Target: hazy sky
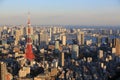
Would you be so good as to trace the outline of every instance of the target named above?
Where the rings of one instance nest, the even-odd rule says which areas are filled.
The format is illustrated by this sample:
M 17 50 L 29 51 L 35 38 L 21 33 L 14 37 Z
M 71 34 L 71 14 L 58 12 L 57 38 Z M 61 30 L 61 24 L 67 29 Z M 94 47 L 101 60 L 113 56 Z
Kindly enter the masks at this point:
M 69 24 L 76 25 L 120 25 L 120 0 L 0 0 L 0 24 L 23 24 L 25 25 L 27 21 L 27 13 L 30 12 L 31 16 L 31 24 L 45 24 L 43 25 L 50 24 L 56 24 L 71 25 Z

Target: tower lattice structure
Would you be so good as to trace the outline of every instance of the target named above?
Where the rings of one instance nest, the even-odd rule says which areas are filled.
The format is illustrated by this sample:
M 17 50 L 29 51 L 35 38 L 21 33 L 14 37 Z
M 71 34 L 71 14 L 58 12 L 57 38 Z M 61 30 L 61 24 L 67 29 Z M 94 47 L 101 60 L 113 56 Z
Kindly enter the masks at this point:
M 27 28 L 28 30 L 27 31 L 28 35 L 27 33 L 27 40 L 25 54 L 25 58 L 31 61 L 31 60 L 35 59 L 35 57 L 32 50 L 32 41 L 31 34 L 31 30 L 30 17 L 28 17 L 28 21 L 27 25 L 28 23 Z

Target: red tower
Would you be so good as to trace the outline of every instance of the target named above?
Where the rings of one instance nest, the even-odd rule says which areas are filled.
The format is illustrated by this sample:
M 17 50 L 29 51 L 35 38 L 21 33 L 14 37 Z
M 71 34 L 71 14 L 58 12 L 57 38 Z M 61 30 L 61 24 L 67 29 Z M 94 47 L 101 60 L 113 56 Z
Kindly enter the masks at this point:
M 25 55 L 26 59 L 31 60 L 33 60 L 35 57 L 32 50 L 32 44 L 31 33 L 31 29 L 30 25 L 31 27 L 30 22 L 30 18 L 28 16 L 28 24 L 27 22 L 28 25 L 27 30 L 28 28 L 27 32 L 28 30 L 27 34 L 28 32 L 27 37 L 27 41 L 26 46 Z

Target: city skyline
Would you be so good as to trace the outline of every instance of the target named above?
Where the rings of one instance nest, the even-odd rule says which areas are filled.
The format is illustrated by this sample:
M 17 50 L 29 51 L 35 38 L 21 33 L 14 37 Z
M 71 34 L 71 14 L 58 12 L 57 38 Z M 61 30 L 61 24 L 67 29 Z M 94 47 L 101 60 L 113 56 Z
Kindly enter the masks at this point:
M 110 1 L 104 0 L 83 0 L 77 0 L 75 1 L 71 0 L 67 0 L 63 1 L 63 0 L 60 1 L 56 0 L 57 1 L 51 0 L 50 1 L 48 0 L 44 1 L 40 0 L 41 1 L 36 0 L 36 1 L 29 0 L 23 1 L 24 0 L 18 1 L 19 0 L 14 1 L 8 0 L 1 0 L 0 3 L 0 7 L 1 11 L 0 16 L 1 25 L 11 24 L 16 25 L 22 24 L 26 24 L 27 17 L 27 13 L 29 10 L 31 17 L 32 22 L 31 24 L 52 25 L 72 25 L 109 25 L 113 26 L 120 25 L 119 20 L 120 22 L 120 10 L 119 12 L 120 4 L 119 6 L 120 2 L 119 0 L 108 0 Z

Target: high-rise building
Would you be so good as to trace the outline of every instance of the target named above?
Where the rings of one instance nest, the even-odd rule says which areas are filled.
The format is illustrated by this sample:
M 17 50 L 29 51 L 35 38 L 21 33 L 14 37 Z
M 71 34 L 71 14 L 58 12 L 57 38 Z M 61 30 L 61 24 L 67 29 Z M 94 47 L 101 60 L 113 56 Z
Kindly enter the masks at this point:
M 12 79 L 11 76 L 7 71 L 7 67 L 5 62 L 0 62 L 0 80 L 11 80 Z
M 91 45 L 92 43 L 92 39 L 88 40 L 85 41 L 86 45 Z
M 60 66 L 64 66 L 64 52 L 60 53 L 60 61 L 59 59 L 60 63 Z
M 24 27 L 21 25 L 20 29 L 21 35 L 24 35 Z
M 34 34 L 33 39 L 33 44 L 35 45 L 39 45 L 39 36 L 38 38 L 39 35 L 38 34 Z
M 57 30 L 57 27 L 53 27 L 53 34 L 56 34 Z
M 16 30 L 15 33 L 15 45 L 17 45 L 20 39 L 21 33 L 21 31 L 20 30 Z
M 97 45 L 99 48 L 102 42 L 102 40 L 101 36 L 98 36 L 97 39 Z
M 0 27 L 0 38 L 2 37 L 2 33 L 1 35 L 2 31 L 2 27 Z
M 55 42 L 55 49 L 58 49 L 59 51 L 59 41 L 57 39 Z
M 116 48 L 112 48 L 112 53 L 116 54 L 114 53 L 116 53 Z
M 105 42 L 108 46 L 110 42 L 110 39 L 107 37 L 105 37 Z
M 114 34 L 113 33 L 112 29 L 110 29 L 109 32 L 110 35 Z
M 50 38 L 50 42 L 52 38 L 52 28 L 50 28 L 49 32 L 50 36 L 49 34 Z
M 116 43 L 115 44 L 115 39 L 112 39 L 111 44 L 112 46 L 110 47 L 115 47 Z
M 47 44 L 48 46 L 49 41 L 49 37 L 47 32 L 40 32 L 42 33 L 38 34 L 39 42 L 39 44 L 41 48 L 45 48 L 46 46 Z
M 120 32 L 119 28 L 116 32 L 118 35 Z
M 104 30 L 101 30 L 102 34 L 103 35 L 107 34 L 107 30 L 106 29 L 102 29 Z
M 28 18 L 28 25 L 27 30 L 28 28 L 27 32 L 28 30 L 27 34 L 28 32 L 27 37 L 27 41 L 26 45 L 25 54 L 26 59 L 30 60 L 30 61 L 34 59 L 35 57 L 32 50 L 32 42 L 31 33 L 31 29 L 30 18 Z
M 6 78 L 5 79 L 6 71 L 6 64 L 2 62 L 0 62 L 0 80 L 5 80 Z
M 100 59 L 103 58 L 103 54 L 104 56 L 103 51 L 104 50 L 99 50 L 98 52 L 98 56 Z
M 64 34 L 62 37 L 62 44 L 65 45 L 66 45 L 66 36 Z
M 79 45 L 83 45 L 84 43 L 84 32 L 78 32 L 77 35 L 77 40 Z
M 71 54 L 73 59 L 77 59 L 79 56 L 79 46 L 75 44 L 73 45 L 72 46 L 72 54 Z
M 116 38 L 118 39 L 115 39 L 115 43 L 116 53 L 117 56 L 120 56 L 120 39 Z

